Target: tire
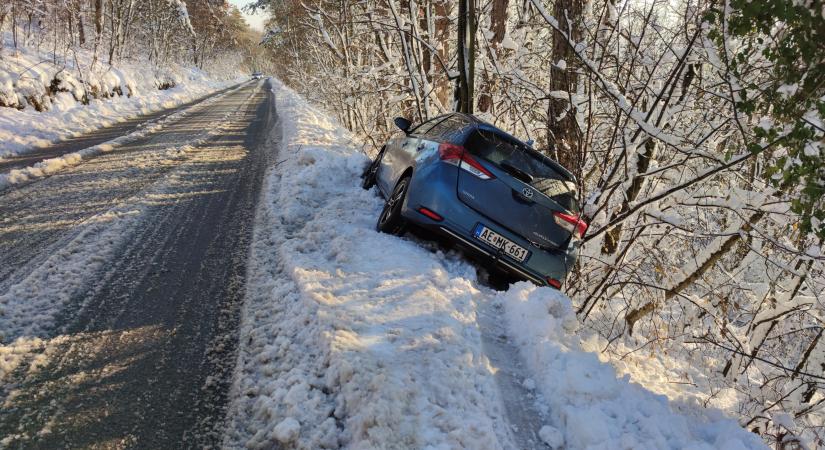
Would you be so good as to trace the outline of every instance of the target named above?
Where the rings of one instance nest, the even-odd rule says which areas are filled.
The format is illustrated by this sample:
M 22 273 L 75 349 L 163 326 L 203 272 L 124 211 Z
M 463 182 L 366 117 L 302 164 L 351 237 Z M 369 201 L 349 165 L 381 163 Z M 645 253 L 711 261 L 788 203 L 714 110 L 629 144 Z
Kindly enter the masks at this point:
M 372 188 L 376 183 L 377 172 L 384 154 L 386 147 L 382 147 L 375 159 L 369 164 L 365 170 L 362 175 L 362 189 L 368 190 Z
M 410 180 L 410 176 L 404 176 L 396 185 L 392 193 L 387 199 L 385 205 L 377 222 L 376 229 L 380 232 L 396 235 L 398 236 L 403 235 L 407 227 L 407 222 L 401 214 L 402 207 L 405 201 Z

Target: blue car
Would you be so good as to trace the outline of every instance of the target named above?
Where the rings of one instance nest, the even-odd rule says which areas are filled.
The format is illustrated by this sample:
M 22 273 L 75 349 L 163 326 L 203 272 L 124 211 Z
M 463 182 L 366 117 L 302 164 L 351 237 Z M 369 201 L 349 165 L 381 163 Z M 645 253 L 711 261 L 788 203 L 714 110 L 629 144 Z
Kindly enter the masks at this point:
M 490 268 L 517 278 L 560 289 L 575 261 L 577 248 L 588 225 L 580 218 L 575 179 L 571 173 L 556 162 L 505 132 L 470 115 L 455 113 L 435 118 L 412 128 L 410 120 L 398 117 L 394 123 L 403 131 L 388 141 L 364 172 L 362 185 L 366 190 L 376 186 L 387 201 L 376 224 L 378 231 L 400 235 L 411 225 L 443 236 L 485 261 Z

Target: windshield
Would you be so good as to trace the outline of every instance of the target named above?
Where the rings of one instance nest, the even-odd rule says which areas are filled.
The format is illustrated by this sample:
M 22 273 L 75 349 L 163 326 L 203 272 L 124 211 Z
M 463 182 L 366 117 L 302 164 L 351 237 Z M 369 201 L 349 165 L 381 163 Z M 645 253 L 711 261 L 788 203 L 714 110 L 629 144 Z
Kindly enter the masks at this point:
M 469 152 L 494 164 L 506 171 L 510 172 L 506 166 L 511 166 L 531 176 L 533 180 L 529 184 L 537 190 L 541 192 L 569 211 L 577 213 L 579 211 L 575 184 L 552 166 L 546 157 L 517 143 L 512 142 L 497 134 L 483 130 L 476 130 L 470 136 L 465 145 Z

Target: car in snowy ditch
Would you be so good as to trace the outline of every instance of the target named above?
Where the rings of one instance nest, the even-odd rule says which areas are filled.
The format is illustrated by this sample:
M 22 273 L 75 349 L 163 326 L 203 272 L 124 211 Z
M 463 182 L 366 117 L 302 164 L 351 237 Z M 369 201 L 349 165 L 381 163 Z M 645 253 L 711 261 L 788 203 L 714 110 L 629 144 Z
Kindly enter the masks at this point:
M 560 288 L 575 261 L 577 248 L 588 226 L 580 215 L 574 176 L 558 163 L 502 130 L 471 115 L 452 113 L 425 122 L 415 127 L 405 118 L 396 118 L 394 124 L 404 132 L 391 138 L 364 171 L 362 186 L 367 190 L 376 185 L 386 201 L 376 226 L 379 231 L 401 235 L 411 226 L 443 237 L 484 262 L 486 267 L 494 273 Z

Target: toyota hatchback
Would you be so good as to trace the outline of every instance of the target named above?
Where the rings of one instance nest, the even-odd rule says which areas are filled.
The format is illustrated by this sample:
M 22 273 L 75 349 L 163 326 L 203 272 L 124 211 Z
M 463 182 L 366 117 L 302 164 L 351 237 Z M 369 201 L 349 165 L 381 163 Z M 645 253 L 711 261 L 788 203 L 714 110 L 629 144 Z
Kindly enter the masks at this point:
M 394 123 L 404 132 L 389 140 L 364 172 L 362 185 L 366 190 L 375 185 L 387 200 L 376 225 L 379 231 L 401 235 L 410 224 L 444 236 L 499 270 L 518 278 L 559 289 L 575 261 L 577 247 L 588 225 L 580 218 L 575 179 L 571 173 L 556 162 L 505 132 L 470 115 L 454 113 L 438 117 L 413 128 L 408 119 L 396 118 Z

